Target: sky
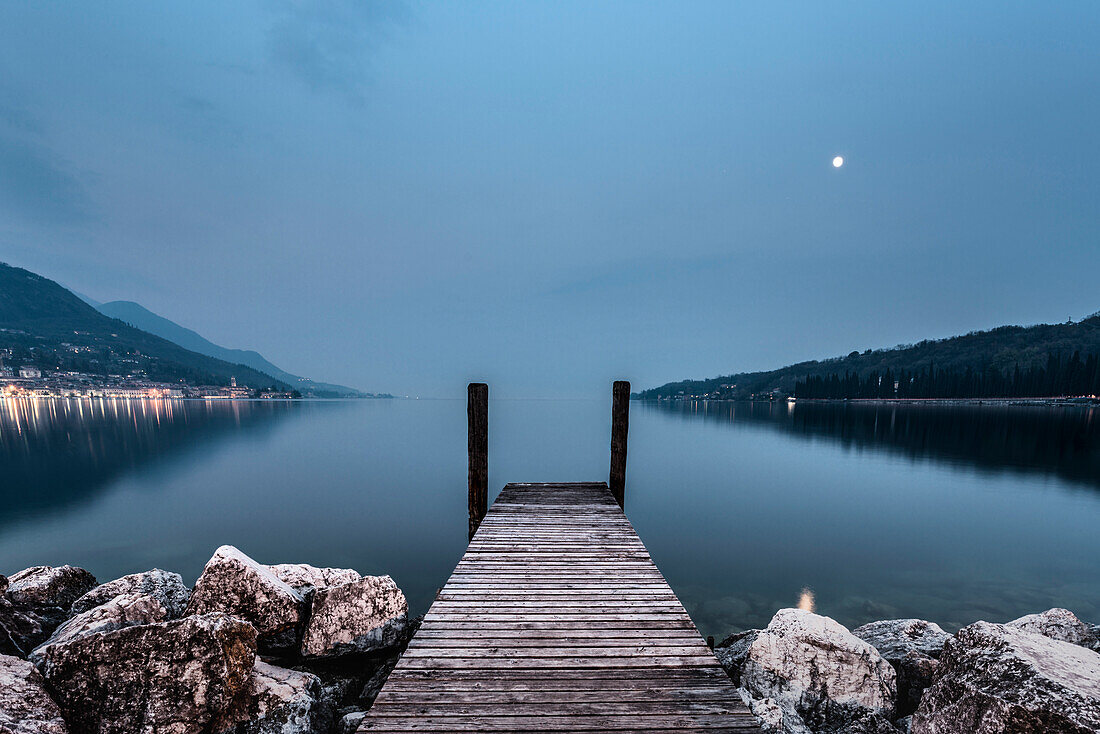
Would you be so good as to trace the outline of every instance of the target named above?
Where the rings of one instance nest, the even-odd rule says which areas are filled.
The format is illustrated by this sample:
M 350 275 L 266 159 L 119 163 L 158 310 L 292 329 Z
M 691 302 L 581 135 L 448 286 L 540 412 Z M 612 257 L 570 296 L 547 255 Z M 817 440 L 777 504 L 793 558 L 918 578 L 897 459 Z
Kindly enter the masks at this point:
M 1100 3 L 667 2 L 446 3 L 257 1 L 149 3 L 10 2 L 0 5 L 0 260 L 38 272 L 98 301 L 133 300 L 227 347 L 256 349 L 287 371 L 367 390 L 459 398 L 470 380 L 488 381 L 496 397 L 603 397 L 613 379 L 630 379 L 636 389 L 946 336 L 1007 323 L 1061 322 L 1100 311 Z

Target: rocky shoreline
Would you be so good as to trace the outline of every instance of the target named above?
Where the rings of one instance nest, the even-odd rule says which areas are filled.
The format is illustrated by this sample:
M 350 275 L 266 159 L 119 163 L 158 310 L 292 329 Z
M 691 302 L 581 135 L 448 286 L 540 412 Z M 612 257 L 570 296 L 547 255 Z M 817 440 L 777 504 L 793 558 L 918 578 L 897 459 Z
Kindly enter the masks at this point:
M 0 579 L 0 734 L 125 734 L 142 731 L 176 734 L 349 734 L 355 731 L 415 630 L 403 593 L 389 576 L 363 576 L 351 569 L 319 568 L 304 564 L 262 565 L 231 546 L 218 548 L 191 590 L 178 574 L 155 569 L 99 584 L 89 572 L 72 566 L 30 568 Z M 951 635 L 932 622 L 914 619 L 877 621 L 850 631 L 830 618 L 799 609 L 781 609 L 766 628 L 734 634 L 715 646 L 716 656 L 766 730 L 798 734 L 945 734 L 981 732 L 1100 732 L 1100 626 L 1086 624 L 1066 609 L 1053 609 L 1002 624 L 976 622 Z
M 142 731 L 172 734 L 343 734 L 355 730 L 416 628 L 403 594 L 389 576 L 363 576 L 350 569 L 319 568 L 303 564 L 262 565 L 229 545 L 216 550 L 191 590 L 178 574 L 155 569 L 99 584 L 89 572 L 72 566 L 28 568 L 0 581 L 0 731 L 4 734 L 128 734 Z
M 994 734 L 1082 734 L 1100 732 L 1100 626 L 1086 624 L 1068 610 L 1056 608 L 1001 624 L 978 621 L 950 635 L 933 622 L 914 619 L 883 620 L 849 630 L 830 618 L 799 609 L 780 609 L 766 628 L 732 635 L 714 647 L 716 656 L 739 689 L 743 699 L 770 730 L 794 734 Z

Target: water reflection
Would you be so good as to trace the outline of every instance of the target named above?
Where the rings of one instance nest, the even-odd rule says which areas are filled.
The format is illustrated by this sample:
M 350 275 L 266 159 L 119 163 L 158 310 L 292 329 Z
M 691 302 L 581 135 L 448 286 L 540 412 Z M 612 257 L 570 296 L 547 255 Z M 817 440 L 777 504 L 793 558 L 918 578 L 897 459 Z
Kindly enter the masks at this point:
M 1056 477 L 1100 489 L 1100 417 L 1094 407 L 893 404 L 879 403 L 744 403 L 721 401 L 670 401 L 658 403 L 642 403 L 643 408 L 681 415 L 686 419 L 773 428 L 802 439 L 832 441 L 847 449 L 875 449 L 903 455 L 912 460 L 930 459 L 990 471 L 1007 471 Z
M 231 432 L 264 430 L 296 409 L 293 404 L 279 401 L 194 401 L 163 399 L 122 400 L 118 399 L 63 399 L 5 398 L 0 399 L 0 494 L 0 526 L 90 499 L 121 475 L 149 463 L 190 452 Z

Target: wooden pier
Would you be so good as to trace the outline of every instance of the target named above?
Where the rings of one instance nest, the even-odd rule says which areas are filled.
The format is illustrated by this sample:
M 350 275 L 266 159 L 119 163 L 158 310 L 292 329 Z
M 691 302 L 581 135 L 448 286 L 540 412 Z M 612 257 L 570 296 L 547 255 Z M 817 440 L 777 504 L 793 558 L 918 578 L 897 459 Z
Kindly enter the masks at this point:
M 470 544 L 360 726 L 359 732 L 759 732 L 758 726 L 627 519 L 622 508 L 625 477 L 627 383 L 616 383 L 611 475 L 616 491 L 604 483 L 508 484 L 489 510 L 485 511 L 486 452 L 482 432 L 487 424 L 487 388 L 482 385 L 470 389 Z
M 755 732 L 760 730 L 607 487 L 601 484 L 508 484 L 485 517 L 463 557 L 379 695 L 359 731 L 366 732 L 495 732 L 694 731 Z

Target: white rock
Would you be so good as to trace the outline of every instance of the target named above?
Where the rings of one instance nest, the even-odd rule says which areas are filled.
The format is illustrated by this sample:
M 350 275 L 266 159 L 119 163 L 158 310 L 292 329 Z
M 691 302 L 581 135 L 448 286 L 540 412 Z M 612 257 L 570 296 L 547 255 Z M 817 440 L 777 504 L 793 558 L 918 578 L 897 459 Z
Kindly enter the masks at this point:
M 57 705 L 45 690 L 43 678 L 33 664 L 12 656 L 0 655 L 0 731 L 4 734 L 68 734 L 68 730 Z
M 274 575 L 292 587 L 300 592 L 357 581 L 363 577 L 353 569 L 343 569 L 323 567 L 316 567 L 306 564 L 275 564 L 268 567 Z
M 34 662 L 41 660 L 46 649 L 52 645 L 67 643 L 80 637 L 104 632 L 108 632 L 132 626 L 158 623 L 169 620 L 168 612 L 155 596 L 132 593 L 118 596 L 103 604 L 71 618 L 55 630 L 52 636 L 44 643 L 36 648 L 28 657 Z
M 405 596 L 389 576 L 368 576 L 353 582 L 316 590 L 311 601 L 311 614 L 302 640 L 301 653 L 308 657 L 337 655 L 353 652 L 366 652 L 393 646 L 399 642 L 405 630 L 408 608 Z
M 934 658 L 939 657 L 944 645 L 950 636 L 938 624 L 917 619 L 897 619 L 872 622 L 852 630 L 852 634 L 874 646 L 885 659 L 893 661 L 902 659 L 908 652 L 915 652 Z
M 755 699 L 745 688 L 738 688 L 737 691 L 745 705 L 749 707 L 752 713 L 760 722 L 762 729 L 766 731 L 783 731 L 789 734 L 801 734 L 809 731 L 798 716 L 789 717 L 788 726 L 784 727 L 784 712 L 773 699 Z
M 1042 635 L 1052 639 L 1092 648 L 1096 642 L 1092 629 L 1078 618 L 1073 612 L 1063 608 L 1053 608 L 1041 613 L 1026 615 L 1008 623 L 1004 626 Z
M 250 624 L 227 614 L 215 613 L 148 625 L 140 625 L 83 636 L 43 648 L 38 666 L 72 731 L 100 734 L 209 734 L 230 710 L 250 679 L 255 659 L 256 631 Z
M 851 633 L 875 647 L 894 667 L 897 674 L 896 714 L 904 716 L 915 712 L 923 691 L 931 683 L 938 665 L 936 661 L 950 635 L 934 623 L 916 619 L 897 619 L 873 622 L 854 629 Z
M 192 590 L 187 610 L 188 615 L 222 612 L 238 617 L 252 624 L 258 632 L 261 648 L 284 647 L 296 645 L 298 629 L 302 620 L 304 601 L 302 595 L 276 576 L 268 567 L 258 563 L 234 547 L 226 545 L 219 548 L 208 562 Z
M 8 577 L 7 597 L 15 604 L 59 607 L 67 611 L 74 601 L 96 585 L 96 579 L 92 574 L 81 568 L 65 565 L 60 567 L 40 566 L 28 568 Z
M 72 613 L 79 614 L 106 603 L 118 596 L 133 593 L 153 596 L 157 598 L 172 619 L 182 616 L 188 603 L 189 591 L 179 574 L 156 569 L 143 572 L 127 575 L 99 585 L 76 600 L 72 605 Z
M 311 673 L 291 670 L 271 665 L 257 659 L 247 688 L 233 716 L 237 723 L 231 730 L 234 734 L 313 734 L 327 728 L 332 719 L 325 721 L 327 713 L 320 703 L 321 680 Z
M 366 712 L 362 711 L 356 711 L 345 714 L 341 719 L 338 725 L 337 734 L 354 734 L 358 731 L 361 724 L 366 716 Z
M 889 717 L 893 714 L 896 694 L 896 677 L 894 669 L 871 645 L 856 637 L 834 620 L 804 610 L 782 609 L 775 615 L 766 629 L 740 634 L 724 642 L 714 651 L 731 677 L 755 699 L 773 699 L 784 712 L 784 726 L 793 731 L 786 719 L 789 714 L 796 714 L 811 730 L 836 729 L 867 712 Z
M 910 727 L 911 734 L 953 734 L 957 732 L 1031 734 L 1100 732 L 1100 654 L 1083 647 L 1003 625 L 978 622 L 960 630 L 946 645 L 940 660 L 941 667 L 934 684 L 925 691 Z

